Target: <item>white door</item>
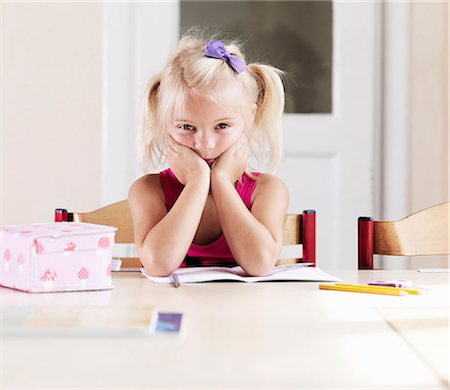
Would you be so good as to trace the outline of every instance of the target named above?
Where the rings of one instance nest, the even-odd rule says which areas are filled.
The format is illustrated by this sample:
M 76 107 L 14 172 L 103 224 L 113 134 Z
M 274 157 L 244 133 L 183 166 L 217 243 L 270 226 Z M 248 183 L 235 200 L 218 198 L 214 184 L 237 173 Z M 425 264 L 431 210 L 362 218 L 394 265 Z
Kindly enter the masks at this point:
M 361 215 L 373 215 L 376 208 L 374 181 L 378 173 L 376 169 L 377 141 L 377 49 L 378 5 L 374 2 L 333 2 L 332 114 L 284 114 L 285 156 L 277 173 L 288 185 L 290 192 L 290 212 L 300 212 L 304 209 L 315 209 L 317 213 L 317 264 L 326 269 L 357 269 L 357 218 Z M 148 78 L 163 66 L 171 49 L 177 44 L 179 25 L 179 4 L 175 1 L 145 3 L 105 3 L 106 66 L 108 70 L 105 82 L 112 92 L 121 93 L 121 101 L 106 100 L 105 113 L 104 204 L 126 197 L 128 187 L 141 173 L 132 159 L 137 115 L 137 103 Z
M 377 78 L 376 61 L 376 9 L 377 5 L 372 2 L 335 2 L 333 9 L 333 114 L 308 115 L 286 114 L 284 118 L 285 156 L 277 174 L 289 185 L 291 195 L 290 208 L 293 211 L 305 208 L 316 210 L 317 235 L 316 240 L 317 264 L 326 269 L 338 268 L 357 269 L 357 217 L 363 215 L 373 215 L 375 207 L 374 186 L 375 171 L 376 107 Z

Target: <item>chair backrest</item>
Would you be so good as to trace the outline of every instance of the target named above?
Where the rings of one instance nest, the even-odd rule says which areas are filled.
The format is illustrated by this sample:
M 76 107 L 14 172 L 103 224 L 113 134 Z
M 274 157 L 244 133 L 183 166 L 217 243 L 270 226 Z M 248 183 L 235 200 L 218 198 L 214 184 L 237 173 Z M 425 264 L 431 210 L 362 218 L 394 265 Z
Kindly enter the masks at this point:
M 303 258 L 287 259 L 278 260 L 277 265 L 295 263 L 301 261 L 315 263 L 315 210 L 306 210 L 301 214 L 287 214 L 285 220 L 283 245 L 303 245 Z M 118 229 L 116 233 L 115 242 L 121 244 L 134 244 L 132 220 L 127 200 L 123 200 L 90 212 L 73 212 L 73 222 L 82 222 L 112 226 Z M 125 258 L 121 257 L 123 268 L 139 268 L 141 264 L 138 258 Z
M 450 202 L 446 202 L 423 210 L 413 214 L 401 220 L 395 221 L 375 221 L 370 217 L 360 217 L 358 220 L 358 265 L 359 269 L 373 269 L 373 254 L 402 256 L 413 255 L 435 255 L 450 254 L 449 235 L 449 216 Z

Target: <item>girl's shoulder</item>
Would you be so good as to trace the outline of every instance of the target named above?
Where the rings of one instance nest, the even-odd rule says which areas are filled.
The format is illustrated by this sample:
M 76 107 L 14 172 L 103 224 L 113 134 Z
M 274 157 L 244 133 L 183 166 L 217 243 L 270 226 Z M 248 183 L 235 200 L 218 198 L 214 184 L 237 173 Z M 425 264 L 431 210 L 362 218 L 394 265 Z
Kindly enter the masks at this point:
M 154 173 L 156 174 L 147 174 L 142 176 L 135 180 L 131 187 L 131 189 L 135 188 L 136 189 L 146 188 L 157 185 L 160 187 L 160 177 L 159 173 Z
M 266 173 L 262 173 L 255 177 L 256 184 L 252 196 L 252 202 L 257 197 L 264 194 L 264 195 L 278 193 L 283 193 L 288 195 L 288 189 L 286 185 L 283 180 L 271 174 Z
M 255 175 L 256 186 L 269 185 L 281 186 L 285 186 L 285 184 L 282 179 L 272 174 L 266 173 L 259 173 L 256 177 Z
M 138 200 L 145 196 L 146 197 L 159 198 L 164 201 L 164 194 L 161 185 L 160 178 L 160 174 L 147 174 L 137 179 L 131 186 L 128 195 L 129 202 L 130 201 Z

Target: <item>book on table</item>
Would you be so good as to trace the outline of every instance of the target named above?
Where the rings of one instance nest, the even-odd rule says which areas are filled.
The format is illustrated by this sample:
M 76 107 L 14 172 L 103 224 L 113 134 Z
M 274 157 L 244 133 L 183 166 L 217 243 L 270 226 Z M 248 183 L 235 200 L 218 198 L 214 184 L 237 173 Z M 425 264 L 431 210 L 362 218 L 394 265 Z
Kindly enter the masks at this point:
M 256 282 L 283 281 L 340 281 L 340 279 L 332 275 L 325 272 L 317 267 L 310 267 L 311 263 L 297 263 L 282 266 L 274 267 L 273 271 L 269 274 L 264 276 L 248 276 L 240 266 L 232 267 L 190 267 L 178 269 L 175 273 L 180 283 L 191 283 L 220 281 L 238 281 L 251 283 Z M 141 271 L 148 279 L 155 283 L 173 283 L 173 276 L 163 277 L 157 277 L 150 275 L 143 267 Z

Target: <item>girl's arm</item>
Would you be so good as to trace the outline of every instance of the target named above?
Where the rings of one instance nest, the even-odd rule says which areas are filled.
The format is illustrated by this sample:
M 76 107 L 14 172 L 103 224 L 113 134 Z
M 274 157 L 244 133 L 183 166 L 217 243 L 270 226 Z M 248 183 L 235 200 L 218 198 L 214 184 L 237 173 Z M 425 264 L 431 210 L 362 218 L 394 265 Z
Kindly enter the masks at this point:
M 288 190 L 284 183 L 273 175 L 262 175 L 258 177 L 253 197 L 251 212 L 246 207 L 236 190 L 234 184 L 244 171 L 247 165 L 248 147 L 247 137 L 245 133 L 237 143 L 221 155 L 219 159 L 213 164 L 211 174 L 211 188 L 216 208 L 224 235 L 236 261 L 249 275 L 265 275 L 271 271 L 277 260 L 281 250 L 283 239 L 284 221 L 288 205 Z
M 177 200 L 168 213 L 166 209 L 164 195 L 161 185 L 159 175 L 147 175 L 137 180 L 130 189 L 128 200 L 133 222 L 135 244 L 137 253 L 146 270 L 154 276 L 168 276 L 178 268 L 184 259 L 195 236 L 204 209 L 210 186 L 210 171 L 208 165 L 190 149 L 168 140 L 168 154 L 170 166 L 180 182 L 185 186 Z
M 284 221 L 288 205 L 288 192 L 284 182 L 272 175 L 262 175 L 258 177 L 257 184 L 254 194 L 253 204 L 250 212 L 243 202 L 231 181 L 213 171 L 211 183 L 214 200 L 224 235 L 236 261 L 249 275 L 256 276 L 264 275 L 270 272 L 273 268 L 281 251 L 283 240 Z

